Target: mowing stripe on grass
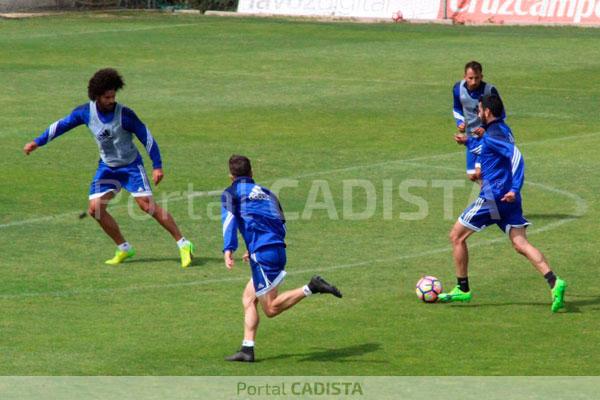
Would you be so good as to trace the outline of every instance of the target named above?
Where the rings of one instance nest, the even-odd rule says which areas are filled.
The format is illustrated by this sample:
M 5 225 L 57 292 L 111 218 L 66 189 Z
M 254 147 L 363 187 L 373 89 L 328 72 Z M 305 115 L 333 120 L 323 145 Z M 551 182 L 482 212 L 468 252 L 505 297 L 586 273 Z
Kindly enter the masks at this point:
M 43 297 L 65 297 L 122 293 L 128 293 L 148 290 L 176 288 L 243 281 L 247 281 L 248 277 L 238 277 L 234 278 L 225 278 L 163 284 L 132 286 L 120 288 L 97 288 L 42 292 L 27 292 L 15 294 L 8 294 L 0 295 L 0 299 L 21 299 Z M 427 250 L 388 258 L 374 259 L 352 263 L 288 271 L 288 275 L 295 275 L 352 268 L 388 262 L 392 262 L 435 255 L 453 251 L 451 246 L 445 246 Z M 577 219 L 586 214 L 588 207 L 586 201 L 576 194 L 543 184 L 532 182 L 526 182 L 526 184 L 539 187 L 543 189 L 569 198 L 575 202 L 575 212 L 570 216 L 534 229 L 527 230 L 530 235 L 545 232 L 559 227 Z M 478 241 L 470 244 L 471 248 L 493 245 L 507 240 L 503 235 L 498 238 Z M 421 168 L 429 168 L 442 169 L 448 171 L 462 171 L 462 169 L 411 162 L 412 165 Z
M 68 297 L 88 295 L 96 295 L 122 293 L 129 293 L 148 290 L 162 289 L 176 289 L 184 287 L 202 286 L 222 283 L 248 281 L 249 277 L 237 277 L 235 278 L 227 278 L 200 280 L 184 282 L 149 285 L 137 285 L 118 288 L 97 288 L 66 290 L 62 291 L 36 292 L 27 292 L 15 294 L 4 294 L 0 295 L 0 299 L 4 300 L 46 297 Z M 386 258 L 367 260 L 354 263 L 343 264 L 288 271 L 287 275 L 296 275 L 346 269 L 388 262 L 394 262 L 452 252 L 452 246 L 444 246 L 416 253 Z M 575 217 L 569 217 L 546 225 L 540 228 L 528 230 L 529 235 L 540 233 L 553 229 L 576 219 Z M 473 248 L 487 246 L 507 241 L 504 236 L 499 236 L 498 238 L 478 241 L 469 245 L 469 248 Z
M 411 158 L 407 159 L 391 160 L 375 163 L 327 170 L 310 172 L 290 177 L 278 179 L 297 179 L 350 171 L 386 166 L 394 164 L 405 164 L 410 165 L 417 161 L 426 160 L 442 159 L 452 156 L 464 154 L 464 150 L 458 151 Z M 78 210 L 47 216 L 27 219 L 0 224 L 0 229 L 45 222 L 51 222 L 69 217 L 73 218 L 82 213 Z M 523 143 L 519 144 L 520 147 L 543 144 L 551 142 L 564 141 L 571 141 L 577 139 L 593 138 L 600 136 L 600 132 L 595 132 L 586 134 L 567 136 L 563 136 L 556 138 L 552 138 Z M 170 198 L 167 200 L 173 202 L 199 197 L 221 196 L 222 190 L 204 191 L 192 192 L 182 196 Z M 113 209 L 123 208 L 127 205 L 116 205 L 110 208 Z M 432 168 L 439 168 L 436 166 L 428 166 Z M 267 179 L 266 181 L 275 181 Z
M 114 33 L 133 32 L 154 30 L 167 29 L 200 25 L 200 23 L 181 23 L 179 24 L 158 25 L 139 27 L 95 30 L 71 32 L 58 32 L 34 34 L 29 35 L 17 36 L 5 35 L 1 38 L 5 38 L 12 42 L 12 41 L 21 39 L 23 40 L 41 38 L 55 37 L 79 35 L 99 34 L 108 33 Z

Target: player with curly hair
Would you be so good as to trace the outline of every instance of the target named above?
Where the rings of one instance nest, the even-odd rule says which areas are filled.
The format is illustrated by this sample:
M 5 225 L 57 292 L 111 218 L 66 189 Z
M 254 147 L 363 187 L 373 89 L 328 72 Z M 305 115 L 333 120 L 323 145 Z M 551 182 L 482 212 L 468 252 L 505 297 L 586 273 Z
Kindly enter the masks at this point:
M 133 135 L 143 144 L 153 163 L 152 180 L 156 186 L 163 178 L 162 162 L 158 145 L 148 129 L 132 110 L 116 102 L 116 93 L 126 85 L 116 69 L 106 68 L 97 71 L 88 82 L 88 95 L 90 102 L 75 108 L 70 115 L 53 123 L 38 137 L 24 146 L 24 151 L 27 155 L 76 127 L 84 124 L 88 126 L 98 146 L 100 157 L 96 173 L 90 186 L 88 212 L 100 225 L 104 231 L 118 246 L 114 257 L 105 262 L 110 265 L 117 265 L 136 254 L 134 249 L 124 238 L 117 223 L 107 210 L 108 202 L 123 188 L 133 196 L 141 209 L 150 215 L 166 229 L 177 242 L 179 248 L 182 267 L 187 268 L 191 263 L 195 246 L 183 236 L 171 215 L 153 200 L 152 192 L 140 153 L 133 142 Z

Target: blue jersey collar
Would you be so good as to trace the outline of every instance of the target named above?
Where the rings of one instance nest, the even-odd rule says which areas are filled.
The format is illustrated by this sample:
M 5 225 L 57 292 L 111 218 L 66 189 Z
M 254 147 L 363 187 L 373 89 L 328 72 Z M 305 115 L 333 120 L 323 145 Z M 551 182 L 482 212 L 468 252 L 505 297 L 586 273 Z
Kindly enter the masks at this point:
M 486 130 L 488 130 L 488 128 L 498 123 L 504 122 L 503 121 L 503 119 L 498 117 L 496 119 L 488 124 L 484 124 L 483 127 Z
M 234 180 L 232 184 L 245 183 L 255 183 L 253 179 L 251 177 L 241 176 L 243 177 L 238 177 Z
M 463 84 L 463 86 L 467 91 L 467 93 L 471 94 L 479 92 L 483 92 L 486 86 L 486 82 L 485 81 L 481 81 L 478 87 L 472 90 L 469 89 L 467 85 L 467 84 L 466 80 Z

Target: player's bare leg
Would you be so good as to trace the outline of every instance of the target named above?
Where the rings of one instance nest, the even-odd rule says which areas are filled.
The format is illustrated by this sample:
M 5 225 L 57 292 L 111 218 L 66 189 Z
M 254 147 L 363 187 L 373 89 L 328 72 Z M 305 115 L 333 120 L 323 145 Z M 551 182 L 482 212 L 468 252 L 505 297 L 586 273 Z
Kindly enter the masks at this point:
M 161 207 L 154 201 L 152 196 L 144 196 L 142 197 L 134 197 L 137 203 L 141 210 L 147 213 L 153 217 L 156 221 L 168 231 L 175 240 L 179 240 L 183 237 L 172 216 Z
M 277 288 L 275 288 L 258 298 L 258 299 L 266 316 L 272 318 L 280 314 L 284 311 L 290 308 L 305 298 L 306 296 L 302 288 L 298 288 L 278 294 Z
M 329 293 L 341 299 L 342 295 L 336 287 L 331 285 L 318 276 L 314 276 L 311 280 L 308 285 L 279 294 L 276 287 L 261 296 L 257 297 L 252 279 L 247 284 L 242 298 L 244 307 L 245 318 L 244 323 L 244 339 L 240 351 L 226 358 L 227 361 L 254 362 L 254 342 L 259 322 L 259 316 L 257 310 L 257 304 L 260 303 L 266 316 L 270 318 L 274 317 L 293 306 L 305 298 L 315 293 Z
M 468 283 L 468 263 L 469 259 L 468 254 L 467 240 L 475 231 L 472 230 L 464 226 L 457 220 L 451 231 L 449 237 L 452 245 L 455 268 L 458 285 L 448 293 L 441 293 L 438 299 L 443 302 L 463 301 L 467 302 L 471 300 L 471 294 Z
M 183 268 L 187 268 L 192 262 L 195 246 L 184 238 L 170 213 L 165 210 L 155 202 L 152 196 L 143 196 L 134 198 L 141 210 L 152 216 L 161 226 L 167 230 L 176 241 L 180 251 L 181 265 Z
M 458 221 L 454 224 L 449 236 L 452 245 L 456 274 L 457 277 L 468 277 L 468 249 L 466 241 L 474 232 L 474 231 L 464 226 Z
M 244 338 L 241 349 L 236 353 L 226 358 L 227 361 L 254 362 L 254 342 L 259 323 L 259 317 L 257 307 L 258 303 L 260 302 L 264 312 L 270 318 L 274 317 L 306 297 L 302 288 L 300 288 L 285 292 L 278 296 L 276 288 L 257 298 L 252 280 L 250 280 L 246 286 L 242 298 L 244 309 Z
M 242 300 L 244 311 L 244 341 L 254 341 L 256 337 L 256 333 L 259 325 L 259 316 L 257 308 L 258 302 L 252 280 L 250 280 L 247 285 L 243 293 Z
M 89 200 L 88 214 L 96 220 L 107 235 L 118 245 L 125 243 L 125 240 L 116 221 L 107 210 L 107 206 L 111 199 L 115 197 L 115 192 L 109 192 L 101 197 Z
M 274 317 L 280 314 L 284 311 L 290 308 L 311 294 L 316 293 L 329 293 L 341 299 L 342 295 L 336 287 L 331 285 L 318 276 L 314 276 L 311 280 L 308 285 L 281 293 L 279 295 L 277 288 L 275 288 L 258 298 L 261 305 L 266 316 L 270 318 Z
M 106 264 L 114 266 L 120 264 L 127 259 L 132 257 L 136 254 L 134 250 L 124 238 L 120 231 L 120 228 L 112 216 L 107 210 L 108 203 L 115 196 L 115 192 L 109 192 L 99 198 L 91 199 L 89 202 L 88 212 L 100 225 L 106 234 L 114 241 L 118 248 L 113 258 L 105 261 Z
M 517 252 L 525 256 L 530 262 L 544 277 L 547 281 L 551 289 L 552 295 L 552 304 L 551 308 L 552 312 L 556 312 L 564 307 L 564 297 L 567 286 L 567 283 L 554 274 L 542 252 L 528 242 L 525 228 L 512 228 L 508 234 L 514 247 Z
M 543 275 L 547 275 L 551 270 L 545 257 L 542 252 L 530 244 L 526 236 L 526 228 L 512 228 L 509 233 L 509 236 L 513 246 L 516 251 L 526 257 L 537 270 Z
M 244 338 L 241 349 L 236 353 L 224 359 L 227 361 L 254 362 L 254 343 L 259 323 L 259 316 L 257 308 L 258 302 L 252 279 L 247 283 L 242 296 L 242 301 L 244 309 Z

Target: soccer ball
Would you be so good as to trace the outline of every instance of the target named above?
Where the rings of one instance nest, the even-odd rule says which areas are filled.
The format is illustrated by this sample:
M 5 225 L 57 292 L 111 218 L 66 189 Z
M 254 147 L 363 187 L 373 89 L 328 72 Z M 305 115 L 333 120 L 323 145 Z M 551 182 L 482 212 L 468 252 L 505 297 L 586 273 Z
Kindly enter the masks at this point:
M 392 20 L 395 22 L 402 22 L 403 20 L 403 15 L 401 11 L 399 10 L 392 14 Z
M 419 299 L 427 303 L 433 303 L 437 301 L 440 293 L 442 293 L 442 282 L 435 277 L 431 276 L 425 276 L 418 281 L 416 285 L 416 293 Z

